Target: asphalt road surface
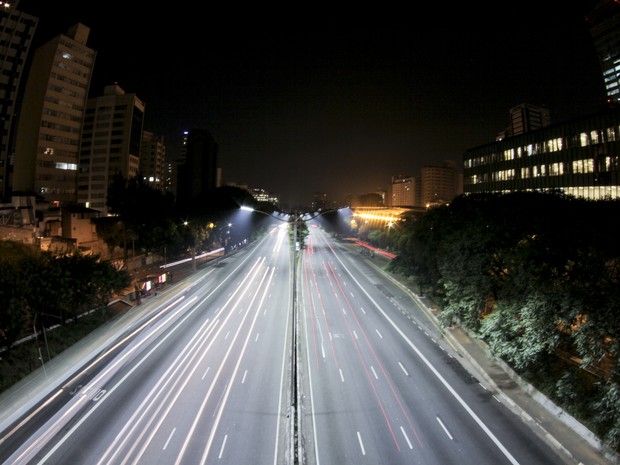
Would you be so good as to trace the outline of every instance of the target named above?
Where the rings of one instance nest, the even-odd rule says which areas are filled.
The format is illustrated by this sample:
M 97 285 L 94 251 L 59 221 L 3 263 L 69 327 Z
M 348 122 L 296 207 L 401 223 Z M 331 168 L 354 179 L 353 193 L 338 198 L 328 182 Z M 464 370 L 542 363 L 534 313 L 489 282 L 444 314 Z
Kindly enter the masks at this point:
M 432 319 L 403 292 L 358 255 L 312 224 L 305 248 L 295 252 L 289 242 L 288 223 L 283 223 L 258 242 L 197 272 L 141 305 L 140 316 L 128 320 L 107 343 L 79 365 L 67 370 L 63 382 L 23 411 L 0 434 L 0 460 L 6 464 L 175 464 L 339 464 L 510 465 L 565 464 L 560 457 L 496 399 L 458 362 L 450 345 Z

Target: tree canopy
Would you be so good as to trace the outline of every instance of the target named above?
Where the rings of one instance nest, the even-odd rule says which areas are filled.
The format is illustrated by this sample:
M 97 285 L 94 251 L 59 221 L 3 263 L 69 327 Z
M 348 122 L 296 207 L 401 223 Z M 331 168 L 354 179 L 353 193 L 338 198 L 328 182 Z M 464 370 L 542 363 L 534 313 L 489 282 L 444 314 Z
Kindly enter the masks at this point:
M 562 360 L 578 361 L 581 373 L 574 371 L 569 364 L 565 366 L 551 392 L 558 398 L 567 398 L 567 386 L 575 387 L 576 378 L 584 373 L 592 375 L 592 386 L 598 386 L 588 399 L 589 422 L 604 430 L 607 442 L 615 447 L 620 444 L 620 403 L 618 393 L 620 370 L 617 362 L 620 349 L 620 287 L 618 282 L 620 259 L 620 202 L 616 200 L 589 201 L 560 194 L 528 193 L 463 195 L 446 205 L 430 209 L 415 220 L 404 224 L 399 234 L 398 255 L 390 264 L 391 269 L 412 277 L 440 306 L 440 317 L 444 324 L 459 322 L 487 342 L 492 353 L 506 361 L 521 373 L 544 378 L 550 365 Z M 593 408 L 614 405 L 614 411 Z

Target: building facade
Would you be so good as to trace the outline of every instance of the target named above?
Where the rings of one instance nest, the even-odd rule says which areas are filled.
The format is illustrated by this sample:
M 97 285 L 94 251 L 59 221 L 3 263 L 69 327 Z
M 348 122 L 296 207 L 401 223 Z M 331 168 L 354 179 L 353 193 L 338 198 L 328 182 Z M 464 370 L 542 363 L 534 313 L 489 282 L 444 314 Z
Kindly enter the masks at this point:
M 620 154 L 620 46 L 620 4 L 613 0 L 601 0 L 586 18 L 599 62 L 608 103 L 601 111 L 562 123 L 530 127 L 530 132 L 517 133 L 493 143 L 467 150 L 464 154 L 463 189 L 465 193 L 532 191 L 554 191 L 577 197 L 595 200 L 619 198 L 620 194 L 619 160 Z
M 86 45 L 91 29 L 81 24 L 77 24 L 65 32 L 35 50 L 24 93 L 16 136 L 13 181 L 13 193 L 33 193 L 41 196 L 52 205 L 74 204 L 77 200 L 77 173 L 82 125 L 96 53 Z
M 408 208 L 416 205 L 416 177 L 405 175 L 400 175 L 392 177 L 391 186 L 391 198 L 390 207 L 401 207 Z
M 620 194 L 620 108 L 613 107 L 593 114 L 519 135 L 467 150 L 464 154 L 463 189 L 465 193 L 532 191 L 555 191 L 574 196 L 596 200 L 618 198 Z
M 38 23 L 38 18 L 16 10 L 18 2 L 4 2 L 0 7 L 0 199 L 4 201 L 9 199 L 11 187 L 11 160 L 14 147 L 14 137 L 17 118 L 17 107 L 27 59 L 30 48 Z
M 166 181 L 168 174 L 168 163 L 166 163 L 166 148 L 163 136 L 157 135 L 149 131 L 143 131 L 142 142 L 139 165 L 139 171 L 145 181 L 154 188 L 162 191 L 166 190 Z
M 523 103 L 514 107 L 509 110 L 510 122 L 509 135 L 512 136 L 522 134 L 529 131 L 539 129 L 547 126 L 551 123 L 549 110 L 545 107 L 526 103 Z
M 218 146 L 210 133 L 204 129 L 191 129 L 184 133 L 183 155 L 182 159 L 177 163 L 178 174 L 176 178 L 176 191 L 177 203 L 190 202 L 198 196 L 218 187 L 218 177 L 217 160 Z
M 593 40 L 598 59 L 601 69 L 603 80 L 608 102 L 612 104 L 616 104 L 620 103 L 620 5 L 617 1 L 611 0 L 604 0 L 599 2 L 587 17 L 587 21 L 590 28 L 590 33 Z
M 420 184 L 421 192 L 421 201 L 414 205 L 426 207 L 436 205 L 449 203 L 456 195 L 460 194 L 458 187 L 458 173 L 456 167 L 456 163 L 447 161 L 441 166 L 425 166 L 421 168 Z
M 78 201 L 80 205 L 107 213 L 107 191 L 115 176 L 119 175 L 127 179 L 137 176 L 139 171 L 145 105 L 135 94 L 127 94 L 117 85 L 105 86 L 103 95 L 89 99 L 85 113 L 80 152 L 78 184 Z

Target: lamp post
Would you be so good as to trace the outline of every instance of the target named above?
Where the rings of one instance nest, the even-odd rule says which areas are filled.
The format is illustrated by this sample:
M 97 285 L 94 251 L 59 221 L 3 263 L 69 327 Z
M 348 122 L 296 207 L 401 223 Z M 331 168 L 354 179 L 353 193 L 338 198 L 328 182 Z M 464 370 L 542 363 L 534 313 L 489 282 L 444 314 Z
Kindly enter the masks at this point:
M 47 374 L 44 361 L 42 354 L 42 352 L 38 342 L 38 333 L 36 329 L 36 320 L 38 313 L 34 313 L 33 326 L 33 331 L 37 347 L 39 360 L 41 361 L 41 362 L 45 377 L 47 377 Z M 44 325 L 42 325 L 44 337 L 45 342 L 47 347 L 47 339 L 45 336 L 45 330 Z M 47 348 L 48 356 L 49 358 L 49 348 Z
M 54 315 L 45 313 L 35 312 L 33 320 L 33 331 L 35 339 L 37 345 L 38 355 L 41 362 L 44 373 L 47 378 L 47 374 L 43 357 L 41 349 L 38 343 L 38 332 L 36 328 L 36 320 L 38 315 L 51 317 L 61 319 L 58 315 Z M 51 358 L 44 321 L 41 319 L 42 332 L 47 353 L 48 357 L 49 362 Z
M 292 309 L 292 342 L 291 371 L 292 375 L 291 388 L 292 427 L 293 429 L 292 435 L 296 444 L 291 450 L 292 455 L 297 452 L 297 433 L 299 418 L 297 413 L 300 402 L 298 398 L 297 386 L 298 382 L 297 363 L 297 319 L 297 271 L 297 252 L 300 248 L 298 241 L 298 225 L 316 218 L 325 213 L 333 211 L 329 210 L 322 211 L 312 214 L 308 213 L 300 214 L 296 212 L 281 218 L 260 210 L 245 206 L 240 206 L 241 210 L 252 212 L 257 212 L 276 220 L 286 222 L 293 227 L 293 243 L 292 266 L 292 300 L 291 305 Z
M 189 223 L 186 219 L 183 223 L 184 226 L 188 228 L 191 234 L 191 244 L 190 249 L 192 261 L 192 272 L 196 272 L 196 253 L 195 238 L 194 231 L 189 227 Z

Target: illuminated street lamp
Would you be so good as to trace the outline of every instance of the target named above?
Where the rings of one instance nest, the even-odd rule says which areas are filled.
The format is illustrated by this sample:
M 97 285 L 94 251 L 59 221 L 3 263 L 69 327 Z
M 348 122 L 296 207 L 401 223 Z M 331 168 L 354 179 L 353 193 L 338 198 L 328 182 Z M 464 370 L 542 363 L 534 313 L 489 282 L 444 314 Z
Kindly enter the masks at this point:
M 296 293 L 297 283 L 296 285 L 297 252 L 300 249 L 297 238 L 298 232 L 298 224 L 305 223 L 331 210 L 320 211 L 315 214 L 306 213 L 302 214 L 282 214 L 282 216 L 278 216 L 246 206 L 240 206 L 241 210 L 252 212 L 257 212 L 276 220 L 286 222 L 293 226 L 293 278 L 292 301 L 292 323 L 293 327 L 292 336 L 292 344 L 291 371 L 293 379 L 291 385 L 291 398 L 298 406 L 301 402 L 297 398 L 297 336 L 297 317 L 296 304 L 297 300 Z M 296 430 L 298 426 L 298 413 L 295 408 L 295 404 L 293 404 L 293 420 Z

